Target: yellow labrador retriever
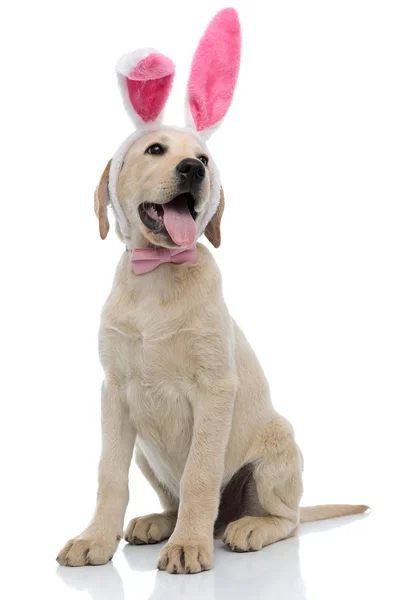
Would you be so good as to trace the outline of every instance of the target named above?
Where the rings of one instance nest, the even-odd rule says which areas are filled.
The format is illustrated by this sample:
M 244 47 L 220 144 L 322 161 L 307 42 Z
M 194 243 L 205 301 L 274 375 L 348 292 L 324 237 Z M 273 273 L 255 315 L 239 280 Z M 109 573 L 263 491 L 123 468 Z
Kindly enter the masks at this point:
M 139 71 L 129 66 L 126 88 L 136 113 L 155 122 L 150 129 L 134 134 L 106 167 L 96 193 L 96 209 L 102 239 L 108 234 L 107 205 L 112 204 L 116 217 L 117 234 L 127 247 L 118 265 L 112 289 L 103 309 L 99 339 L 100 357 L 105 375 L 102 391 L 102 452 L 100 461 L 97 505 L 92 521 L 81 534 L 67 542 L 57 557 L 62 566 L 101 565 L 111 559 L 123 534 L 124 517 L 128 501 L 128 474 L 134 448 L 137 464 L 159 496 L 163 512 L 132 519 L 125 530 L 125 539 L 132 544 L 148 544 L 168 539 L 159 556 L 158 567 L 171 573 L 195 573 L 212 568 L 214 535 L 220 535 L 227 547 L 238 552 L 252 551 L 294 535 L 300 522 L 363 512 L 368 507 L 341 505 L 299 508 L 302 491 L 302 458 L 290 424 L 274 409 L 262 369 L 244 335 L 229 313 L 222 294 L 221 275 L 210 251 L 196 240 L 204 233 L 216 248 L 220 243 L 220 224 L 225 202 L 215 164 L 199 132 L 215 124 L 226 93 L 215 107 L 209 105 L 206 116 L 199 114 L 201 104 L 190 95 L 196 89 L 196 67 L 192 71 L 189 99 L 196 128 L 179 129 L 157 126 L 152 99 L 167 90 L 171 64 L 155 53 L 142 57 Z M 236 13 L 230 9 L 218 14 L 208 31 L 228 21 L 230 32 L 236 35 Z M 151 96 L 143 106 L 137 100 L 146 88 L 145 68 L 150 69 Z M 236 40 L 228 37 L 229 49 L 211 56 L 226 56 Z M 211 35 L 211 41 L 217 43 L 224 37 Z M 120 70 L 126 75 L 126 60 Z
M 138 465 L 158 494 L 165 512 L 132 519 L 125 532 L 125 539 L 131 544 L 148 544 L 170 538 L 160 554 L 159 568 L 172 573 L 195 573 L 212 567 L 214 529 L 222 534 L 226 545 L 234 551 L 258 550 L 267 545 L 295 534 L 299 522 L 357 513 L 366 510 L 365 506 L 329 506 L 298 509 L 302 491 L 302 459 L 290 424 L 274 410 L 263 371 L 244 335 L 229 314 L 222 293 L 220 273 L 211 253 L 202 244 L 197 244 L 197 264 L 164 264 L 146 275 L 134 275 L 128 251 L 124 252 L 118 266 L 111 293 L 103 309 L 100 332 L 100 356 L 105 375 L 102 393 L 102 423 L 103 447 L 99 470 L 99 488 L 96 512 L 91 524 L 81 535 L 69 541 L 61 551 L 58 560 L 62 565 L 104 564 L 111 558 L 122 535 L 124 516 L 128 501 L 128 473 L 134 447 Z M 159 245 L 172 248 L 173 243 L 164 229 L 155 234 L 152 213 L 187 188 L 187 180 L 177 168 L 182 160 L 191 159 L 198 168 L 204 167 L 204 177 L 192 192 L 195 212 L 206 212 L 212 159 L 191 133 L 175 130 L 163 130 L 142 136 L 128 151 L 118 182 L 118 195 L 132 230 L 134 246 Z M 109 229 L 106 215 L 108 166 L 98 189 L 97 204 L 102 236 Z M 223 195 L 221 189 L 221 203 L 204 231 L 215 247 L 220 244 L 220 223 L 223 210 Z M 152 205 L 142 205 L 151 191 Z

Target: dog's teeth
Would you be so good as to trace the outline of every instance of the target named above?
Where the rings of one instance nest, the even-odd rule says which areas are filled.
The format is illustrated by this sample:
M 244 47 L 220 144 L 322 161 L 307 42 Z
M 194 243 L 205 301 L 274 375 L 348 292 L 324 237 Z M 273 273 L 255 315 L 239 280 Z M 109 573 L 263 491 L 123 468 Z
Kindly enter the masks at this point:
M 155 209 L 154 205 L 150 205 L 147 209 L 146 211 L 149 217 L 153 219 L 157 219 L 158 218 L 158 214 L 156 209 Z

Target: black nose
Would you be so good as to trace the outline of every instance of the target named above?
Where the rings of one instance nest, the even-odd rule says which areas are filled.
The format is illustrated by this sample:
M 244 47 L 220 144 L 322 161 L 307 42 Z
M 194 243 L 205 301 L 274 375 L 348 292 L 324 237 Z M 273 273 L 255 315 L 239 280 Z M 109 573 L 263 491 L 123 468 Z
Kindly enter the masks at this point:
M 204 179 L 205 175 L 205 168 L 201 161 L 196 159 L 190 158 L 186 158 L 179 163 L 176 168 L 179 173 L 186 179 L 188 180 L 190 184 L 193 182 L 199 183 Z

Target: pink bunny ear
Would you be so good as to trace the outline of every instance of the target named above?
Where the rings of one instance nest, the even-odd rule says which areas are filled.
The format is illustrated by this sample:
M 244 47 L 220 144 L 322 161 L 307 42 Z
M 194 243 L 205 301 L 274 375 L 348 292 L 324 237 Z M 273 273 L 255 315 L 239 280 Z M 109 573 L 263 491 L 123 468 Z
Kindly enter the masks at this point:
M 225 115 L 231 103 L 239 71 L 241 47 L 240 25 L 237 12 L 232 8 L 226 8 L 217 13 L 210 23 L 198 46 L 193 59 L 188 85 L 188 102 L 192 119 L 195 127 L 200 132 L 207 130 L 219 124 Z
M 169 58 L 152 49 L 143 49 L 124 55 L 116 64 L 117 75 L 125 107 L 129 115 L 137 127 L 142 127 L 146 124 L 160 122 L 163 109 L 170 93 L 175 72 L 175 65 Z

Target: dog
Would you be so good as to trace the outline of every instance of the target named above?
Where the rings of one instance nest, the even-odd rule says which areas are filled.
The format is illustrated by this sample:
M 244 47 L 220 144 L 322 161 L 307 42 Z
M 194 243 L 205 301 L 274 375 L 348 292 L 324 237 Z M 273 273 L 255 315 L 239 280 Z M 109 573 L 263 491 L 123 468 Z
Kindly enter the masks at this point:
M 168 539 L 160 554 L 158 568 L 171 573 L 198 573 L 212 568 L 214 536 L 221 537 L 226 546 L 236 552 L 253 551 L 296 534 L 300 522 L 360 513 L 368 506 L 332 505 L 301 508 L 303 460 L 291 424 L 274 409 L 265 375 L 245 336 L 228 312 L 222 293 L 221 275 L 211 252 L 197 240 L 203 233 L 216 249 L 220 244 L 224 197 L 216 164 L 202 138 L 195 129 L 162 126 L 153 122 L 129 139 L 106 168 L 96 191 L 95 208 L 103 240 L 109 231 L 107 208 L 111 203 L 116 215 L 116 233 L 127 247 L 119 261 L 112 289 L 102 311 L 99 339 L 100 360 L 105 374 L 102 390 L 102 439 L 97 506 L 92 521 L 83 533 L 67 542 L 57 558 L 62 566 L 102 565 L 111 559 L 121 538 L 128 499 L 128 474 L 134 450 L 137 464 L 158 495 L 164 512 L 135 518 L 128 523 L 124 536 L 129 544 L 149 544 Z M 228 8 L 220 14 L 232 24 L 237 14 Z

